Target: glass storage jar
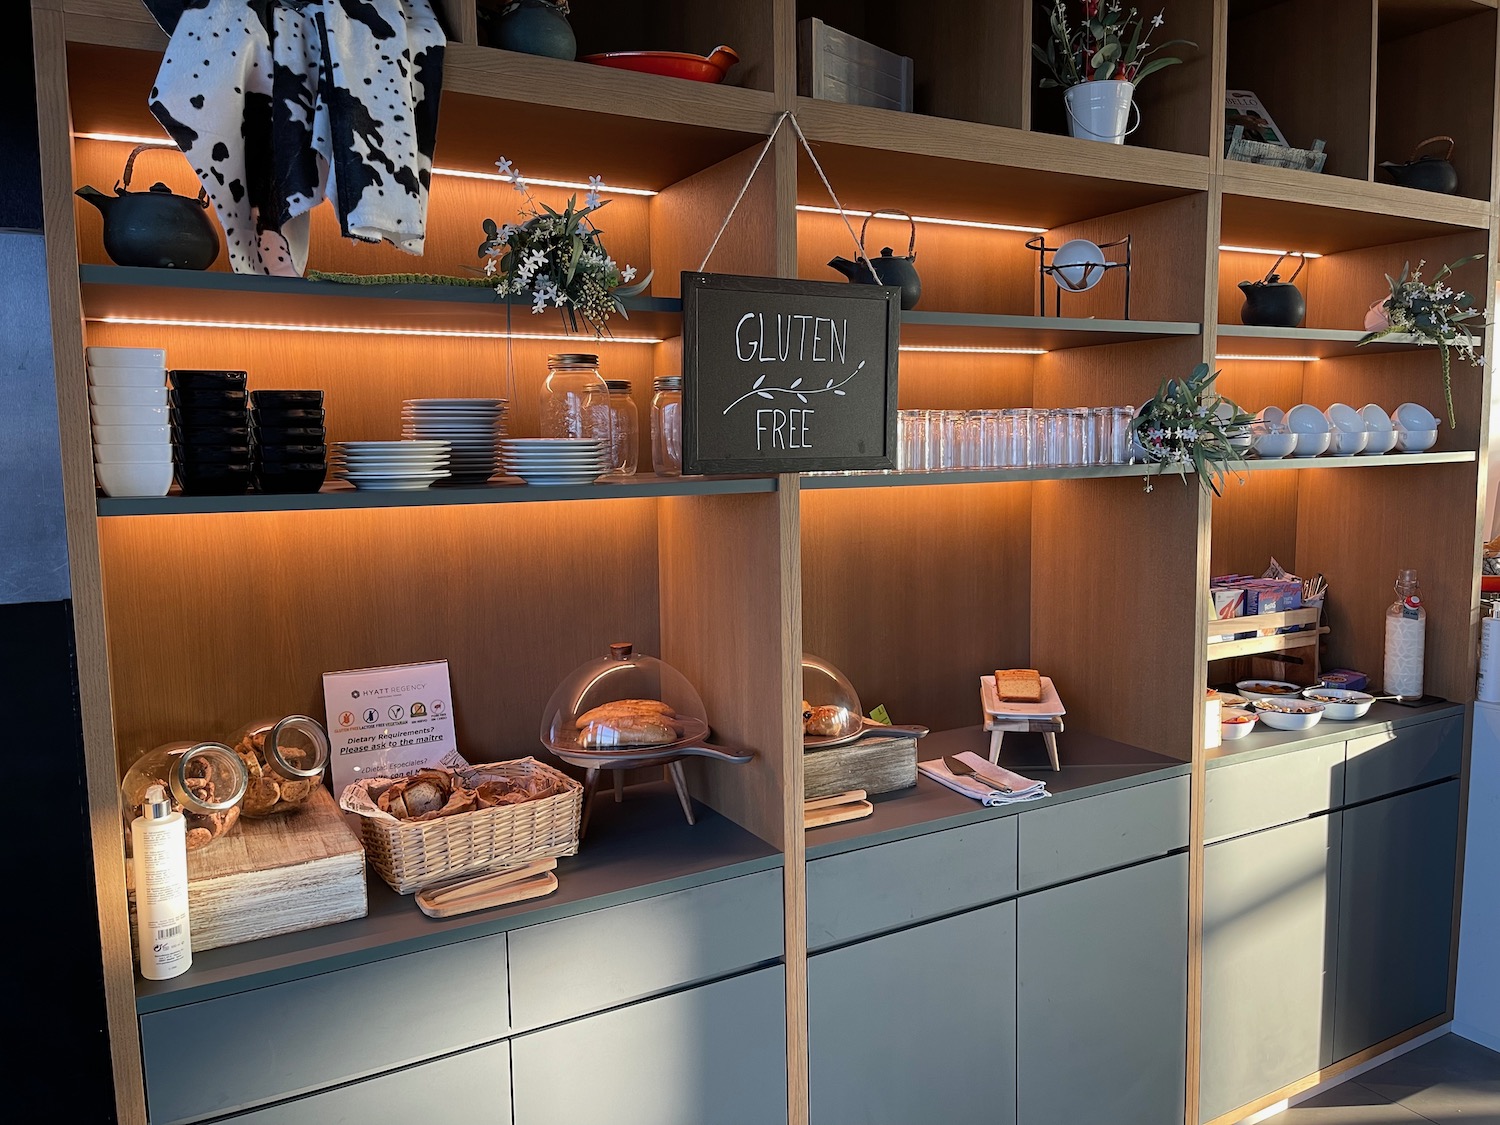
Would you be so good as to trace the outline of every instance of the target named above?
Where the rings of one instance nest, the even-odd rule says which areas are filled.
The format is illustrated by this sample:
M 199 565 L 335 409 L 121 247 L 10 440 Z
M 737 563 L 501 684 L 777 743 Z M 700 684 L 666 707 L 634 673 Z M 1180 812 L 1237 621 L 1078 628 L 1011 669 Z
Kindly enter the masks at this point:
M 214 742 L 173 741 L 142 754 L 126 771 L 120 787 L 128 842 L 130 822 L 142 814 L 141 806 L 145 803 L 147 790 L 159 784 L 168 793 L 174 810 L 183 813 L 186 823 L 186 845 L 189 850 L 204 847 L 223 836 L 237 823 L 249 775 L 241 758 L 228 746 Z
M 659 476 L 679 476 L 682 472 L 682 413 L 683 381 L 681 376 L 668 376 L 655 379 L 651 415 L 652 460 L 654 472 Z
M 596 439 L 610 445 L 612 432 L 609 388 L 599 372 L 598 357 L 592 354 L 568 353 L 548 356 L 548 375 L 540 392 L 539 436 L 546 438 Z
M 631 393 L 631 383 L 627 380 L 605 380 L 610 394 L 609 401 L 612 418 L 612 451 L 610 476 L 631 476 L 636 473 L 638 465 L 638 410 Z
M 322 725 L 307 716 L 291 715 L 278 719 L 266 719 L 247 724 L 228 741 L 245 765 L 249 781 L 240 810 L 245 817 L 261 817 L 285 813 L 301 806 L 322 782 L 329 755 L 329 741 Z

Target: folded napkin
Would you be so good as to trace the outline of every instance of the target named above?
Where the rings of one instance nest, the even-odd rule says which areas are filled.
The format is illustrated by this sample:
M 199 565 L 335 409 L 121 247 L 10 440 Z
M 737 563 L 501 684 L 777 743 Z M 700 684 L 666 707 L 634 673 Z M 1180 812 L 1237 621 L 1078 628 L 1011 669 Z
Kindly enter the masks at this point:
M 953 756 L 958 760 L 982 772 L 989 778 L 1002 782 L 1013 791 L 1006 793 L 973 776 L 955 776 L 941 759 L 918 763 L 918 770 L 935 781 L 961 794 L 981 801 L 984 806 L 991 807 L 1041 799 L 1048 796 L 1045 783 L 1028 779 L 997 765 L 972 752 L 964 752 Z

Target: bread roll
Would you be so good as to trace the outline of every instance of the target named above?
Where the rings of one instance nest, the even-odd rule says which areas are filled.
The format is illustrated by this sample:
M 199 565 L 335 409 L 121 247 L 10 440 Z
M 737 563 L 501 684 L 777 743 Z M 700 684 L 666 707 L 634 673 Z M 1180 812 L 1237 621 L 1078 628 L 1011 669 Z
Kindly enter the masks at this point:
M 822 737 L 836 737 L 846 733 L 850 724 L 851 717 L 847 709 L 835 706 L 812 707 L 804 716 L 804 730 L 806 734 Z
M 1040 703 L 1042 693 L 1040 673 L 1033 669 L 1010 669 L 995 671 L 996 690 L 998 699 L 1003 702 Z

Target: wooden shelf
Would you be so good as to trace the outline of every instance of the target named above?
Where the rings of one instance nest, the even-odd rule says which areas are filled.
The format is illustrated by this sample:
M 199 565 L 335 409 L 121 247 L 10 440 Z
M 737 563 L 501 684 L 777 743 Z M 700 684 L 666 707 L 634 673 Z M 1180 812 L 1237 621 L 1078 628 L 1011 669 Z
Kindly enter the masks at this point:
M 776 477 L 690 478 L 661 478 L 646 473 L 628 481 L 595 483 L 590 485 L 530 486 L 519 483 L 491 483 L 467 487 L 437 487 L 413 491 L 360 490 L 333 482 L 316 494 L 249 494 L 228 496 L 100 497 L 97 502 L 100 517 L 185 515 L 388 508 L 432 507 L 644 498 L 673 496 L 738 495 L 776 492 Z
M 1220 166 L 1224 196 L 1220 242 L 1231 245 L 1268 246 L 1327 254 L 1489 227 L 1489 205 L 1483 201 L 1343 178 L 1223 160 Z
M 1195 323 L 1167 321 L 1145 321 L 942 312 L 911 311 L 902 313 L 902 341 L 904 345 L 967 347 L 1030 347 L 1051 351 L 1198 335 L 1202 325 Z
M 85 317 L 92 319 L 119 317 L 264 324 L 320 325 L 471 332 L 557 333 L 562 330 L 556 316 L 533 316 L 526 301 L 514 302 L 510 326 L 507 330 L 504 302 L 489 288 L 430 284 L 367 285 L 212 271 L 186 271 L 85 264 L 79 267 Z M 617 323 L 619 337 L 668 337 L 680 333 L 680 299 L 639 297 L 626 301 L 631 319 Z
M 1360 348 L 1358 341 L 1367 334 L 1361 330 L 1298 328 L 1293 329 L 1260 327 L 1237 324 L 1218 324 L 1219 351 L 1268 356 L 1314 355 L 1321 358 L 1376 354 L 1381 352 L 1415 350 L 1419 347 L 1415 337 L 1403 335 L 1389 336 Z M 1246 351 L 1240 352 L 1241 340 L 1246 341 Z
M 1250 459 L 1235 470 L 1253 472 L 1311 469 L 1388 468 L 1474 463 L 1478 455 L 1473 451 L 1457 451 L 1455 452 L 1395 453 L 1382 455 L 1295 457 L 1262 460 Z
M 799 122 L 845 206 L 869 209 L 889 205 L 894 195 L 914 214 L 1051 228 L 1207 190 L 1210 164 L 1207 158 L 1128 146 L 1110 146 L 1066 137 L 799 97 L 795 108 Z M 830 206 L 825 189 L 803 153 L 799 175 L 799 202 Z

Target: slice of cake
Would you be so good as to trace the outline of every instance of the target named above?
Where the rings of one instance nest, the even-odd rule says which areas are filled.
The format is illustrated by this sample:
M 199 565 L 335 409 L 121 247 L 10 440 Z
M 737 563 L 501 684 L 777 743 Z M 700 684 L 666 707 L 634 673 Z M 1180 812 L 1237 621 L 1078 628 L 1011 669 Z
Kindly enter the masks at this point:
M 1009 669 L 995 671 L 996 690 L 998 699 L 1003 702 L 1040 703 L 1042 694 L 1041 679 L 1039 672 L 1033 669 Z

